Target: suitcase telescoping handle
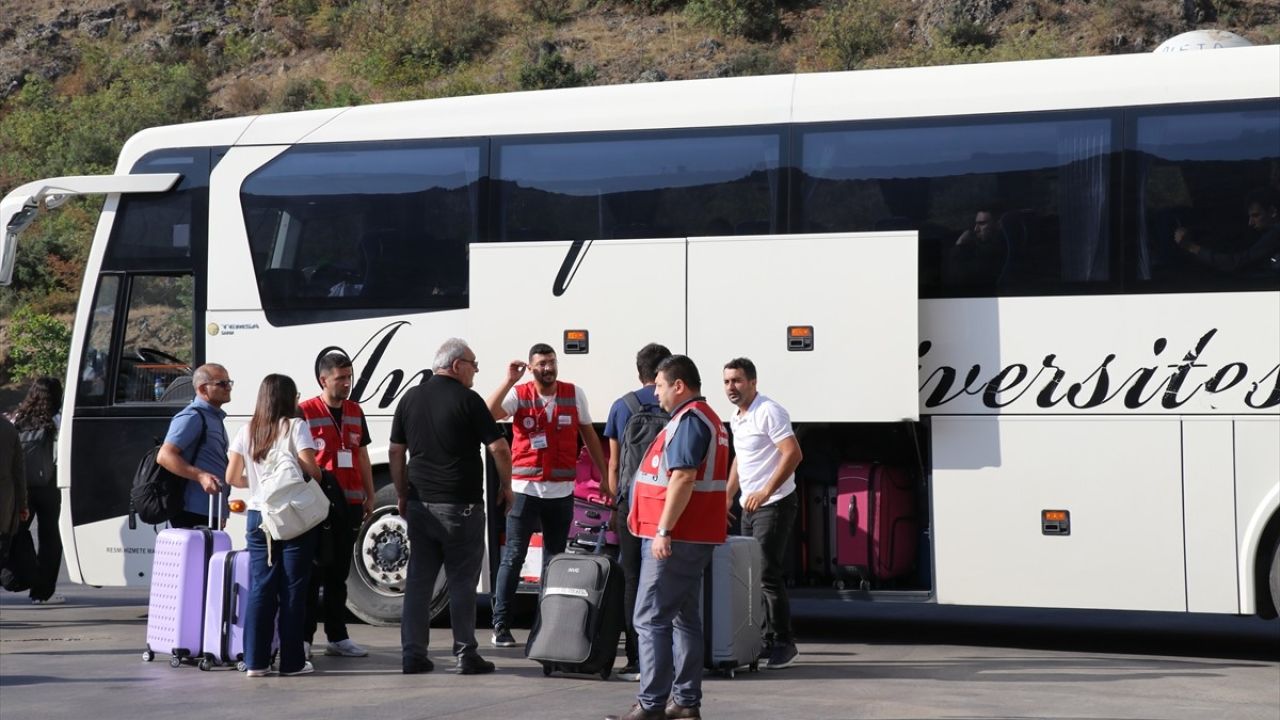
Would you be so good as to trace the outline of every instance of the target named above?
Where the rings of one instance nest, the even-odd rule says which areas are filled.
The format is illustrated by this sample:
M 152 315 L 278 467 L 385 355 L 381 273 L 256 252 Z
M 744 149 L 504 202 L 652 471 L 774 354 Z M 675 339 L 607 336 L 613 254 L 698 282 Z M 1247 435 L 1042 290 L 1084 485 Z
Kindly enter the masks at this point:
M 858 511 L 857 498 L 856 494 L 851 493 L 849 501 L 849 512 L 848 510 L 850 535 L 856 536 L 859 522 Z
M 209 496 L 208 527 L 215 530 L 220 530 L 222 525 L 223 515 L 223 509 L 221 485 L 220 486 L 219 492 Z M 214 525 L 215 503 L 217 508 L 217 516 L 218 524 Z
M 599 524 L 590 524 L 579 521 L 574 521 L 574 524 L 578 527 L 585 530 L 591 531 L 596 533 L 595 554 L 600 555 L 605 554 L 606 542 L 606 535 L 609 525 L 607 520 L 602 519 Z M 586 546 L 584 544 L 579 546 Z

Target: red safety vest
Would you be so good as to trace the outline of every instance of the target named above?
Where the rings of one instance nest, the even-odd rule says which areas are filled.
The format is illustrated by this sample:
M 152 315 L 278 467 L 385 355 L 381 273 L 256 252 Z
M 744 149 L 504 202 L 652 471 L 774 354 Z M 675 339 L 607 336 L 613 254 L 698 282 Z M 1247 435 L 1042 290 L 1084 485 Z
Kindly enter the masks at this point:
M 720 544 L 726 539 L 726 492 L 729 469 L 728 435 L 721 420 L 703 398 L 695 398 L 677 409 L 669 422 L 651 443 L 635 476 L 628 522 L 632 535 L 654 539 L 663 511 L 671 472 L 666 463 L 666 447 L 685 413 L 691 414 L 711 430 L 711 439 L 702 463 L 696 469 L 694 487 L 687 506 L 671 530 L 671 538 L 675 541 Z
M 516 386 L 517 407 L 513 416 L 512 479 L 522 481 L 571 481 L 575 479 L 578 454 L 577 440 L 579 427 L 575 385 L 557 381 L 553 417 L 548 421 L 546 406 L 542 400 L 534 382 L 529 382 Z M 534 448 L 534 436 L 545 436 L 546 446 L 540 449 Z
M 363 413 L 358 403 L 344 399 L 342 407 L 342 425 L 340 429 L 335 425 L 331 411 L 321 395 L 299 403 L 317 447 L 316 461 L 321 468 L 332 472 L 337 478 L 349 504 L 362 504 L 365 498 L 364 486 L 359 467 L 358 456 L 363 434 Z M 338 468 L 338 453 L 345 450 L 352 453 L 352 468 Z

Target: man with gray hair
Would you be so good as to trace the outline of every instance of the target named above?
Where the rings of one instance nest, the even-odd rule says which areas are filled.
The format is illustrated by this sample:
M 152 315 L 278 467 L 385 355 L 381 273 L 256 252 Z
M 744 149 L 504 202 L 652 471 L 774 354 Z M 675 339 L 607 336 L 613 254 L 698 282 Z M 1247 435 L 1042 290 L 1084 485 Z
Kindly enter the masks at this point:
M 170 520 L 171 527 L 190 528 L 208 523 L 209 496 L 222 492 L 227 463 L 228 440 L 223 422 L 227 414 L 220 408 L 230 400 L 234 383 L 223 365 L 209 363 L 199 367 L 193 372 L 192 382 L 196 395 L 194 400 L 173 417 L 162 445 L 157 455 L 157 463 L 172 473 L 189 481 L 185 489 L 183 509 Z M 224 492 L 222 517 L 227 517 L 227 497 Z
M 406 519 L 411 550 L 406 581 L 401 626 L 403 674 L 430 672 L 435 666 L 427 656 L 431 594 L 441 567 L 446 572 L 456 674 L 492 673 L 496 666 L 479 655 L 475 633 L 476 591 L 485 545 L 484 471 L 478 446 L 486 445 L 493 457 L 499 480 L 499 503 L 508 510 L 511 505 L 511 448 L 483 400 L 472 388 L 478 368 L 476 357 L 465 341 L 455 338 L 445 341 L 434 358 L 432 377 L 404 393 L 395 411 L 390 437 L 389 462 L 401 516 Z

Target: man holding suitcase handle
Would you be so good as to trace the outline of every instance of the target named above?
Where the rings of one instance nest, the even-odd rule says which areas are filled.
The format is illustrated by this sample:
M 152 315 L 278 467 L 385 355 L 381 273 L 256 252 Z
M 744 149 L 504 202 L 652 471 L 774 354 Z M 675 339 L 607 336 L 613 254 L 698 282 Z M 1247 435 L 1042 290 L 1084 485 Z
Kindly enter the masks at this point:
M 700 393 L 700 376 L 692 359 L 676 354 L 659 364 L 655 390 L 660 406 L 673 417 L 650 446 L 634 479 L 629 522 L 632 533 L 642 539 L 642 562 L 634 622 L 640 646 L 640 688 L 635 706 L 620 720 L 658 720 L 700 717 L 704 647 L 701 611 L 701 584 L 716 545 L 724 543 L 726 535 L 723 511 L 728 473 L 728 437 L 722 422 Z
M 184 510 L 170 520 L 170 526 L 177 528 L 193 528 L 205 524 L 204 507 L 207 501 L 206 496 L 222 493 L 223 517 L 227 514 L 226 495 L 223 491 L 223 479 L 226 472 L 229 443 L 223 423 L 226 413 L 220 408 L 230 400 L 234 383 L 223 365 L 209 363 L 196 368 L 191 379 L 197 397 L 172 418 L 156 462 L 173 474 L 191 481 L 184 493 Z M 194 455 L 188 463 L 187 452 L 195 446 Z
M 742 491 L 742 535 L 756 538 L 762 550 L 762 588 L 766 606 L 766 623 L 762 658 L 767 660 L 766 669 L 782 669 L 793 664 L 798 653 L 792 634 L 789 601 L 783 577 L 786 552 L 798 511 L 795 476 L 802 454 L 787 412 L 781 405 L 757 391 L 757 372 L 754 363 L 746 358 L 735 358 L 725 365 L 723 375 L 726 396 L 738 409 L 730 419 L 735 455 L 729 474 L 726 504 L 731 508 L 740 486 Z

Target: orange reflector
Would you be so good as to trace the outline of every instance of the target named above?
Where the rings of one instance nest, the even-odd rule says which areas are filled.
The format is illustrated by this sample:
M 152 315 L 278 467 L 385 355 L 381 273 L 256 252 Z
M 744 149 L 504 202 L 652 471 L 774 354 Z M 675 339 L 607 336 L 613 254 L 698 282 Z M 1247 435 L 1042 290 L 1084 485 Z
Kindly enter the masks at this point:
M 1067 513 L 1064 511 L 1053 511 L 1047 510 L 1042 512 L 1043 520 L 1048 521 L 1064 521 L 1067 517 Z
M 567 330 L 565 333 L 565 339 L 571 341 L 575 340 L 580 341 L 587 339 L 587 332 L 583 330 Z
M 246 508 L 246 504 L 244 500 L 238 499 L 229 501 L 229 508 L 231 512 L 235 512 L 237 513 L 244 512 Z
M 788 337 L 812 337 L 813 333 L 813 326 L 788 326 Z

